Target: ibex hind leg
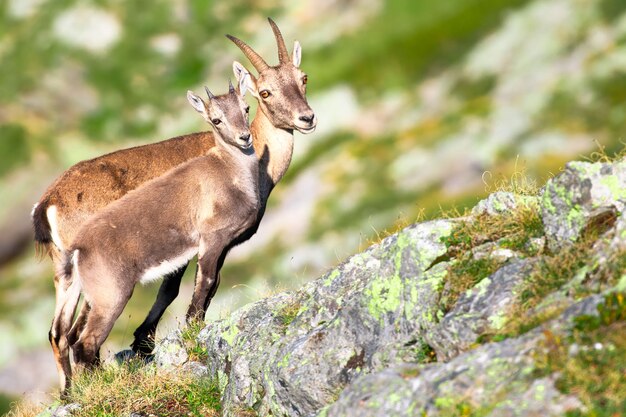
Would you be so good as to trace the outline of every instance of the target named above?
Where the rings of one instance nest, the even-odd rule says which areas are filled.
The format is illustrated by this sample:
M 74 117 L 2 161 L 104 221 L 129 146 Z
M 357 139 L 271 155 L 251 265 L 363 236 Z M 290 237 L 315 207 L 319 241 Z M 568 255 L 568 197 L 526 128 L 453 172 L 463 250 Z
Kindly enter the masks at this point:
M 78 366 L 90 369 L 98 365 L 100 361 L 100 348 L 110 333 L 116 320 L 119 318 L 127 302 L 130 298 L 130 294 L 127 294 L 118 296 L 116 303 L 106 304 L 99 304 L 93 301 L 90 308 L 86 314 L 86 318 L 82 330 L 78 333 L 78 337 L 72 348 L 75 362 Z
M 60 385 L 65 395 L 68 391 L 70 386 L 71 373 L 71 369 L 69 353 L 69 343 L 67 338 L 80 297 L 80 284 L 77 280 L 70 284 L 68 288 L 60 294 L 57 294 L 57 305 L 55 310 L 55 314 L 49 334 L 49 340 L 52 348 L 59 373 Z M 60 281 L 56 287 L 60 287 Z
M 179 269 L 165 276 L 158 293 L 156 300 L 146 318 L 134 333 L 134 340 L 131 346 L 132 350 L 136 353 L 143 356 L 148 356 L 152 353 L 155 343 L 155 337 L 157 326 L 165 311 L 178 295 L 181 281 L 188 264 L 186 264 Z
M 85 301 L 82 306 L 76 319 L 69 332 L 67 338 L 71 348 L 77 341 L 80 334 L 84 328 L 90 309 L 90 305 Z

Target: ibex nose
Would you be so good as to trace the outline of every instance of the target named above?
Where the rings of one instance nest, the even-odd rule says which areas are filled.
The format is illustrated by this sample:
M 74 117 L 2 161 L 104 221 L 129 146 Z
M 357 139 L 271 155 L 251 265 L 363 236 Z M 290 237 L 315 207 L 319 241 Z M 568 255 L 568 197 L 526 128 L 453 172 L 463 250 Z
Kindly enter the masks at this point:
M 299 119 L 300 120 L 305 122 L 309 124 L 312 124 L 313 121 L 315 116 L 312 112 L 311 114 L 307 115 L 300 116 Z
M 240 140 L 245 141 L 243 142 L 247 142 L 250 138 L 250 133 L 245 133 L 247 134 L 243 134 L 239 136 Z

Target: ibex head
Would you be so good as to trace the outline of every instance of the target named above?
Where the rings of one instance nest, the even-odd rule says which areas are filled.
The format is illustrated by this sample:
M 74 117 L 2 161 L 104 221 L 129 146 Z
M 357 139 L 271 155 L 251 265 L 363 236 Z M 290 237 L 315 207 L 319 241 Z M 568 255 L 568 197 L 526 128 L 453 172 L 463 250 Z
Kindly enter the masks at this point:
M 249 128 L 249 121 L 248 119 L 249 107 L 243 98 L 246 91 L 247 77 L 243 76 L 239 81 L 237 90 L 229 80 L 229 92 L 215 97 L 206 86 L 205 88 L 208 98 L 208 102 L 206 102 L 200 97 L 196 95 L 191 91 L 187 91 L 187 98 L 190 103 L 204 118 L 210 124 L 211 124 L 216 135 L 220 136 L 226 143 L 245 149 L 249 149 L 252 145 L 252 140 Z
M 317 120 L 313 111 L 308 104 L 305 95 L 306 91 L 307 75 L 299 67 L 301 60 L 301 48 L 299 42 L 295 41 L 293 52 L 290 56 L 285 45 L 281 32 L 273 20 L 268 18 L 276 39 L 278 50 L 279 64 L 275 66 L 269 66 L 262 57 L 246 44 L 234 36 L 225 35 L 241 49 L 258 72 L 259 76 L 255 77 L 247 71 L 243 65 L 238 62 L 234 62 L 233 69 L 238 80 L 244 80 L 252 95 L 257 98 L 260 108 L 274 126 L 288 130 L 296 129 L 302 133 L 312 133 L 315 129 Z

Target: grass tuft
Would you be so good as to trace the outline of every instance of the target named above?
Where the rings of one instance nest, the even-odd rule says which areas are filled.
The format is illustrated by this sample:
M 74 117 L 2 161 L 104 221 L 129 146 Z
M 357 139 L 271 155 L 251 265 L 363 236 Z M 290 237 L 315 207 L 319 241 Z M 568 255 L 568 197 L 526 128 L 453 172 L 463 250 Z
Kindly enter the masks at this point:
M 298 314 L 300 310 L 301 306 L 300 302 L 296 302 L 294 303 L 290 303 L 281 308 L 276 315 L 276 319 L 284 326 L 288 326 L 295 319 Z
M 158 372 L 154 366 L 146 365 L 140 360 L 132 360 L 121 365 L 107 364 L 94 370 L 79 372 L 74 376 L 71 391 L 65 403 L 79 403 L 81 408 L 71 413 L 72 417 L 108 417 L 127 416 L 133 413 L 146 416 L 173 417 L 185 416 L 202 417 L 216 417 L 221 415 L 220 393 L 218 385 L 215 381 L 205 378 L 195 378 L 187 374 Z M 8 413 L 9 417 L 33 417 L 44 411 L 42 406 L 37 406 L 26 403 L 19 403 Z M 62 404 L 57 397 L 56 404 Z
M 500 174 L 494 179 L 491 171 L 485 171 L 483 174 L 483 181 L 485 185 L 485 192 L 490 193 L 499 191 L 506 192 L 510 192 L 518 195 L 529 196 L 536 196 L 540 193 L 540 188 L 536 179 L 530 176 L 527 171 L 525 166 L 520 167 L 519 156 L 518 154 L 513 165 L 512 170 L 509 175 Z
M 620 160 L 626 158 L 626 141 L 620 138 L 619 142 L 622 146 L 622 148 L 617 150 L 612 153 L 606 149 L 608 148 L 597 140 L 593 140 L 598 148 L 598 150 L 591 153 L 589 157 L 585 158 L 590 162 L 612 163 Z
M 522 294 L 522 300 L 526 309 L 533 308 L 548 294 L 560 288 L 577 274 L 581 269 L 588 264 L 593 255 L 594 245 L 615 222 L 615 217 L 608 216 L 603 218 L 602 222 L 597 222 L 584 230 L 582 235 L 573 245 L 566 247 L 555 253 L 547 253 L 541 260 L 538 266 L 526 282 Z M 613 256 L 617 259 L 612 258 L 603 265 L 599 266 L 596 272 L 600 274 L 599 280 L 608 282 L 615 278 L 612 273 L 619 271 L 619 265 L 625 264 L 622 256 Z
M 626 340 L 623 336 L 626 332 L 626 298 L 624 293 L 615 293 L 607 296 L 598 307 L 598 316 L 581 316 L 576 319 L 576 325 L 571 335 L 564 338 L 555 335 L 550 332 L 545 332 L 544 348 L 535 355 L 536 372 L 537 376 L 550 375 L 558 375 L 556 386 L 562 393 L 574 395 L 583 403 L 585 410 L 570 411 L 566 416 L 575 417 L 581 416 L 608 417 L 626 415 L 626 386 L 623 382 L 626 375 Z
M 517 251 L 523 256 L 532 256 L 537 255 L 537 250 L 530 243 L 533 238 L 541 237 L 543 233 L 543 227 L 537 207 L 522 205 L 513 211 L 494 216 L 484 215 L 468 218 L 457 225 L 449 235 L 441 240 L 448 248 L 447 256 L 457 258 L 450 265 L 448 272 L 448 277 L 442 296 L 442 306 L 445 312 L 450 310 L 460 295 L 494 272 L 505 262 L 492 256 L 476 257 L 473 250 L 480 245 L 491 242 L 496 242 L 495 248 L 504 248 Z
M 205 362 L 208 358 L 207 348 L 199 344 L 197 340 L 199 333 L 206 326 L 203 320 L 197 320 L 186 325 L 181 332 L 181 337 L 190 361 Z
M 75 402 L 81 404 L 81 409 L 75 413 L 75 417 L 98 417 L 128 415 L 133 412 L 145 415 L 172 416 L 218 416 L 220 409 L 220 393 L 217 383 L 208 379 L 196 379 L 188 375 L 158 372 L 153 366 L 145 366 L 142 361 L 131 361 L 120 366 L 109 364 L 92 371 L 79 373 L 75 378 L 68 402 Z
M 33 417 L 38 415 L 45 410 L 46 406 L 39 404 L 34 404 L 31 402 L 22 400 L 15 403 L 11 404 L 11 409 L 6 415 L 6 417 Z

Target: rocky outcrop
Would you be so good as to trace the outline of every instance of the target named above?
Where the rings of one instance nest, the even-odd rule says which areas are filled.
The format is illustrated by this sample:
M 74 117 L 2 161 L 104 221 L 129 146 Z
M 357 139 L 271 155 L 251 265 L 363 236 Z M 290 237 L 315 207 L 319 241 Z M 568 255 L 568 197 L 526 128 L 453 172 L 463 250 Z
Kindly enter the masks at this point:
M 282 293 L 244 307 L 223 320 L 211 323 L 199 334 L 198 342 L 206 347 L 208 375 L 220 379 L 225 415 L 242 413 L 281 416 L 379 416 L 446 415 L 461 406 L 488 411 L 484 415 L 558 415 L 583 406 L 577 397 L 561 393 L 555 386 L 556 375 L 535 376 L 534 356 L 548 333 L 568 333 L 576 316 L 596 314 L 603 294 L 624 287 L 626 276 L 621 261 L 626 253 L 625 217 L 626 162 L 610 163 L 569 163 L 564 172 L 548 182 L 537 198 L 500 192 L 479 203 L 468 218 L 429 221 L 411 226 L 356 255 L 298 291 Z M 543 224 L 544 235 L 531 237 L 520 250 L 506 248 L 506 238 L 482 243 L 483 251 L 472 251 L 474 258 L 498 256 L 498 250 L 508 250 L 512 255 L 497 258 L 498 269 L 462 293 L 450 309 L 441 304 L 442 291 L 459 254 L 451 252 L 446 242 L 461 222 L 478 222 L 486 216 L 508 216 L 522 207 L 536 211 Z M 545 262 L 555 262 L 561 250 L 577 243 L 590 227 L 596 227 L 597 235 L 584 254 L 586 263 L 579 268 L 564 268 L 562 281 L 525 310 L 529 282 Z M 499 342 L 480 339 L 498 334 L 524 310 L 528 317 L 535 317 L 548 306 L 559 311 L 516 334 L 506 333 Z M 606 267 L 617 268 L 618 275 L 595 277 Z M 602 285 L 589 284 L 596 278 Z
M 335 400 L 347 385 L 357 377 L 396 364 L 421 361 L 428 354 L 423 335 L 433 328 L 439 315 L 438 294 L 445 276 L 446 263 L 436 263 L 437 258 L 446 253 L 446 246 L 440 241 L 453 227 L 453 221 L 439 220 L 412 226 L 374 246 L 363 253 L 352 257 L 335 269 L 296 292 L 286 293 L 252 304 L 232 314 L 228 319 L 211 324 L 200 335 L 199 339 L 208 349 L 210 372 L 224 384 L 224 406 L 228 410 L 253 408 L 261 415 L 310 415 Z

